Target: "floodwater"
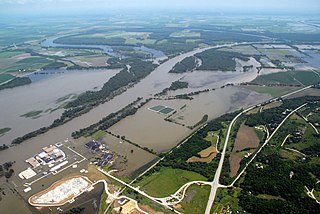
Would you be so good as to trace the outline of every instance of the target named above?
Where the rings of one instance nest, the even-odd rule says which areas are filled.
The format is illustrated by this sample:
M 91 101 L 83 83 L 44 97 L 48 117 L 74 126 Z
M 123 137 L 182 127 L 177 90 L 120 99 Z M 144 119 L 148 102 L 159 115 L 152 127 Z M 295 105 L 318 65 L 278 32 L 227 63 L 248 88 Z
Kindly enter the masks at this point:
M 186 57 L 191 56 L 197 53 L 201 52 L 206 49 L 199 49 L 183 54 L 182 54 L 167 61 L 159 66 L 148 76 L 133 87 L 122 94 L 105 103 L 100 105 L 89 112 L 68 122 L 63 125 L 53 129 L 44 134 L 40 135 L 8 150 L 4 151 L 0 151 L 0 161 L 2 162 L 16 159 L 17 154 L 19 154 L 19 158 L 22 156 L 26 158 L 32 155 L 32 151 L 37 151 L 43 147 L 63 140 L 67 138 L 71 138 L 71 133 L 85 127 L 97 122 L 102 118 L 111 113 L 117 111 L 135 100 L 139 97 L 149 98 L 154 94 L 161 92 L 165 88 L 169 87 L 173 81 L 176 81 L 182 78 L 186 74 L 174 74 L 168 73 L 175 64 Z M 34 130 L 39 127 L 32 124 L 35 120 L 29 119 L 30 123 L 26 123 L 27 126 L 20 127 L 27 130 Z M 26 110 L 22 112 L 27 113 L 29 109 L 22 104 L 19 104 Z M 256 75 L 255 72 L 247 73 L 247 72 L 243 75 Z M 6 120 L 7 122 L 15 119 L 8 117 Z M 11 101 L 15 106 L 17 101 L 11 99 Z M 33 99 L 34 96 L 32 96 L 25 100 Z M 24 134 L 26 132 L 20 132 L 18 135 Z M 10 136 L 8 132 L 4 137 Z M 78 87 L 83 87 L 83 83 Z M 10 103 L 5 104 L 10 106 Z M 32 85 L 28 86 L 32 88 Z M 42 118 L 38 119 L 42 121 Z M 48 121 L 45 122 L 47 125 Z M 10 134 L 12 139 L 13 136 Z M 35 110 L 34 108 L 30 110 Z M 0 93 L 6 92 L 4 91 Z
M 119 53 L 113 50 L 112 46 L 104 45 L 78 45 L 60 44 L 55 42 L 54 40 L 58 39 L 60 37 L 57 37 L 53 38 L 47 39 L 40 44 L 44 47 L 51 47 L 70 48 L 75 48 L 92 49 L 92 48 L 101 50 L 105 53 L 111 56 L 113 56 L 119 58 L 125 58 L 126 56 Z M 146 47 L 142 45 L 143 46 L 132 47 L 137 51 L 141 51 L 146 52 L 152 54 L 154 58 L 163 58 L 167 56 L 161 51 Z
M 172 82 L 184 78 L 188 79 L 187 75 L 195 75 L 198 73 L 182 74 L 174 74 L 168 73 L 176 63 L 187 57 L 203 51 L 204 49 L 199 49 L 180 55 L 169 60 L 157 67 L 151 74 L 134 86 L 122 94 L 105 103 L 100 105 L 89 112 L 45 133 L 4 151 L 0 151 L 0 163 L 8 161 L 17 161 L 13 169 L 21 169 L 26 166 L 25 160 L 33 155 L 43 147 L 62 141 L 67 138 L 71 138 L 71 133 L 85 127 L 97 122 L 103 117 L 122 108 L 140 97 L 148 98 L 170 86 Z M 10 121 L 14 121 L 13 125 L 21 128 L 16 130 L 13 136 L 13 130 L 0 139 L 2 143 L 5 138 L 10 139 L 36 129 L 42 124 L 49 124 L 62 112 L 46 115 L 35 120 L 18 117 L 20 115 L 33 110 L 44 109 L 50 106 L 57 99 L 67 94 L 80 92 L 103 84 L 110 75 L 105 78 L 106 72 L 97 73 L 97 75 L 93 80 L 96 84 L 91 83 L 90 76 L 85 76 L 77 77 L 80 73 L 76 75 L 71 74 L 70 78 L 63 75 L 36 82 L 28 86 L 20 87 L 10 90 L 5 90 L 0 92 L 1 102 L 1 126 L 10 127 Z M 211 119 L 222 114 L 240 107 L 260 102 L 267 97 L 235 87 L 228 87 L 196 96 L 195 102 L 190 103 L 183 116 L 185 122 L 193 125 L 194 121 L 199 121 L 205 112 L 209 114 Z M 136 141 L 142 145 L 146 145 L 158 151 L 163 151 L 167 150 L 178 143 L 179 139 L 184 137 L 191 132 L 184 127 L 177 126 L 163 125 L 162 118 L 158 118 L 157 113 L 149 111 L 150 115 L 146 119 L 150 122 L 157 118 L 162 128 L 171 127 L 168 137 L 167 134 L 157 135 L 157 141 L 143 140 L 147 130 L 136 130 L 135 135 L 128 134 L 127 138 Z M 238 81 L 246 75 L 251 78 L 255 76 L 257 72 L 249 72 L 243 73 L 237 77 L 237 72 L 228 74 L 231 78 L 223 78 L 221 81 L 217 80 L 203 84 L 201 78 L 195 78 L 194 83 L 188 91 L 194 91 L 201 88 L 221 85 L 223 82 Z M 153 155 L 147 156 L 135 147 L 128 163 L 128 168 L 132 167 L 133 171 L 146 163 L 140 160 L 144 159 L 153 160 Z M 122 152 L 128 156 L 130 145 L 120 144 L 107 137 L 105 140 L 111 150 Z M 134 126 L 129 120 L 123 120 L 119 124 L 125 124 L 125 128 Z M 155 133 L 157 126 L 157 124 L 149 124 L 148 128 Z M 171 104 L 167 105 L 175 108 L 179 107 L 180 103 L 175 104 L 176 100 Z M 141 114 L 139 110 L 137 114 L 127 119 L 142 116 L 144 108 Z M 162 138 L 168 138 L 169 142 L 158 142 Z M 139 123 L 136 127 L 143 123 L 142 119 L 135 121 Z M 152 139 L 151 134 L 145 139 Z M 20 171 L 16 170 L 15 178 Z M 193 78 L 188 78 L 191 83 Z M 46 188 L 47 182 L 43 183 Z M 51 177 L 53 180 L 58 178 Z M 3 113 L 6 111 L 9 115 Z M 200 83 L 196 84 L 199 79 Z M 218 72 L 215 76 L 219 76 Z
M 109 129 L 113 134 L 124 136 L 133 142 L 138 144 L 143 147 L 147 147 L 152 149 L 159 153 L 167 151 L 175 146 L 189 134 L 193 131 L 186 127 L 188 126 L 192 126 L 199 122 L 206 113 L 210 119 L 216 118 L 228 112 L 234 111 L 242 107 L 245 108 L 260 102 L 264 102 L 272 97 L 256 93 L 245 89 L 241 89 L 237 87 L 227 87 L 195 96 L 193 100 L 154 100 L 150 102 L 142 108 L 134 115 L 127 118 L 121 121 Z M 159 105 L 167 106 L 175 109 L 177 113 L 170 117 L 175 122 L 180 124 L 165 121 L 166 115 L 161 114 L 150 110 L 149 108 Z
M 178 56 L 172 59 L 171 59 L 157 67 L 152 73 L 133 87 L 122 94 L 105 103 L 100 105 L 89 112 L 66 123 L 43 134 L 29 140 L 28 140 L 21 144 L 4 151 L 0 151 L 0 162 L 4 162 L 10 160 L 15 160 L 17 155 L 26 159 L 36 151 L 45 146 L 59 142 L 67 138 L 71 138 L 71 133 L 85 127 L 97 122 L 102 118 L 109 114 L 117 111 L 135 100 L 139 97 L 147 98 L 152 96 L 152 94 L 159 93 L 165 88 L 170 86 L 171 82 L 175 81 L 181 78 L 181 75 L 173 75 L 168 73 L 176 63 L 187 57 L 202 51 L 203 50 L 196 50 Z M 12 135 L 12 131 L 9 132 L 0 139 L 7 138 L 8 141 L 16 137 L 25 134 L 27 129 L 31 131 L 40 128 L 32 124 L 37 120 L 28 119 L 30 123 L 25 123 L 25 125 L 20 127 L 25 131 L 15 132 L 16 135 Z M 20 105 L 22 109 L 26 109 L 23 113 L 29 112 L 23 103 L 18 104 L 18 100 L 14 99 L 9 102 L 1 102 L 1 105 L 6 104 L 3 108 L 9 108 L 10 105 Z M 46 87 L 50 87 L 45 84 L 40 90 L 32 84 L 31 85 L 14 89 L 12 91 L 20 89 L 27 94 L 29 93 L 26 87 L 34 87 L 35 92 L 43 91 Z M 9 122 L 15 119 L 7 116 L 6 120 L 1 119 L 1 121 Z M 35 95 L 35 93 L 34 95 L 23 99 L 32 101 Z M 79 83 L 79 88 L 84 87 L 83 81 Z M 9 93 L 11 90 L 0 92 L 0 93 Z M 46 119 L 44 124 L 51 124 Z M 44 120 L 44 117 L 40 117 L 39 120 Z M 68 79 L 68 83 L 74 79 Z M 10 99 L 10 96 L 6 95 L 7 99 Z M 38 84 L 44 83 L 39 80 Z M 74 80 L 71 85 L 75 85 Z M 22 99 L 22 95 L 17 99 Z M 5 127 L 10 127 L 9 125 L 5 125 Z M 46 97 L 45 93 L 42 98 Z M 47 90 L 46 93 L 51 94 Z M 33 106 L 32 110 L 36 110 Z M 13 92 L 10 93 L 13 96 Z
M 131 174 L 140 168 L 140 167 L 145 165 L 157 158 L 158 157 L 146 151 L 124 141 L 108 134 L 103 138 L 103 141 L 110 151 L 114 152 L 118 155 L 121 156 L 125 155 L 127 161 L 124 165 L 123 163 L 119 164 L 119 167 L 116 167 L 118 171 L 117 170 L 117 175 L 124 176 L 128 176 L 133 175 Z M 116 160 L 116 164 L 120 162 Z
M 51 124 L 52 122 L 62 114 L 63 110 L 59 106 L 63 104 L 63 101 L 59 102 L 57 100 L 67 95 L 76 95 L 88 90 L 93 90 L 100 89 L 106 81 L 120 71 L 118 70 L 93 70 L 89 71 L 82 71 L 66 73 L 58 75 L 52 75 L 52 77 L 37 81 L 29 85 L 3 90 L 0 91 L 0 107 L 1 111 L 0 120 L 0 127 L 8 127 L 12 129 L 0 138 L 0 144 L 10 144 L 12 140 L 19 136 L 21 136 L 32 131 Z M 20 116 L 33 111 L 43 111 L 40 117 L 33 119 Z

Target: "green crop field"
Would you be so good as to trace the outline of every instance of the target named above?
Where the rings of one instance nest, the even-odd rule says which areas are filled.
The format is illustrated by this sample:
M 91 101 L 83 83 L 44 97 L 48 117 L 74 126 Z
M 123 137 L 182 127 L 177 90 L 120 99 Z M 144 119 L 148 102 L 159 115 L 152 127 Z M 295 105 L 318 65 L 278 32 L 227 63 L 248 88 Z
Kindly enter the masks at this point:
M 292 73 L 294 77 L 295 78 L 299 81 L 305 85 L 309 85 L 313 84 L 318 83 L 320 82 L 320 79 L 319 74 L 317 74 L 311 71 L 296 71 Z
M 298 89 L 297 87 L 290 87 L 284 86 L 286 87 L 269 86 L 245 86 L 245 88 L 255 91 L 259 93 L 262 93 L 269 94 L 273 97 L 279 97 L 285 94 L 289 93 Z
M 148 176 L 144 177 L 141 181 L 136 184 L 136 186 L 140 186 L 143 191 L 147 192 L 150 196 L 157 197 L 164 197 L 169 196 L 175 192 L 182 186 L 186 183 L 197 180 L 208 180 L 204 177 L 197 173 L 179 169 L 165 168 L 163 168 L 159 171 L 154 173 Z
M 210 186 L 206 185 L 207 186 L 201 186 L 193 185 L 189 187 L 186 193 L 186 197 L 185 198 L 181 204 L 182 205 L 183 213 L 205 213 L 205 211 L 210 192 Z
M 14 76 L 10 74 L 0 74 L 0 83 L 2 83 L 14 78 Z
M 100 130 L 96 132 L 91 136 L 95 139 L 98 139 L 104 136 L 105 134 L 106 136 L 106 132 L 102 130 Z

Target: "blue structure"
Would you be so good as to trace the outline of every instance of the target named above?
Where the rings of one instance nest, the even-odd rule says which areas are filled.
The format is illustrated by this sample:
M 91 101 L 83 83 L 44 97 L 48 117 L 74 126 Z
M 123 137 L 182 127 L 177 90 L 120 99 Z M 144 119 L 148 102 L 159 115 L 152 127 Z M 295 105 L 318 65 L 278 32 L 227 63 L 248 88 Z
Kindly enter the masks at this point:
M 84 145 L 89 149 L 93 151 L 97 151 L 99 148 L 101 144 L 93 140 L 94 141 L 89 141 L 89 142 Z
M 109 164 L 111 160 L 112 161 L 114 157 L 114 155 L 112 154 L 104 154 L 101 158 L 101 159 L 98 164 L 98 166 L 105 166 Z

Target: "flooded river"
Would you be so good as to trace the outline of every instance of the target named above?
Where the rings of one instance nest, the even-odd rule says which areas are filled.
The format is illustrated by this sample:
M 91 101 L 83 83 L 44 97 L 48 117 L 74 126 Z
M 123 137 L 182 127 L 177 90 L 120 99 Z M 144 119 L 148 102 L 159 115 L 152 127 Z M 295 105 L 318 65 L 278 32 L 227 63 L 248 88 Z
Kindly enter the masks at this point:
M 71 138 L 71 133 L 97 122 L 110 113 L 115 112 L 137 99 L 137 97 L 149 98 L 170 86 L 173 81 L 184 79 L 190 83 L 190 88 L 184 91 L 180 91 L 176 93 L 188 92 L 210 87 L 218 87 L 229 82 L 240 82 L 255 78 L 256 72 L 240 72 L 220 73 L 198 72 L 183 74 L 174 74 L 168 73 L 176 63 L 206 49 L 198 49 L 173 58 L 160 65 L 148 76 L 122 94 L 105 103 L 98 106 L 89 112 L 45 133 L 4 151 L 0 151 L 0 164 L 9 161 L 16 161 L 14 179 L 19 179 L 16 174 L 26 167 L 25 160 L 33 155 L 43 147 L 62 141 L 67 138 Z M 1 102 L 1 127 L 16 127 L 0 139 L 2 143 L 7 142 L 16 137 L 49 124 L 61 114 L 61 109 L 35 119 L 20 117 L 21 114 L 36 110 L 44 110 L 56 105 L 59 98 L 72 93 L 78 94 L 83 91 L 99 87 L 118 71 L 112 71 L 93 71 L 89 76 L 88 72 L 67 74 L 39 81 L 30 85 L 0 92 Z M 164 123 L 163 117 L 145 107 L 135 115 L 124 120 L 112 127 L 113 131 L 120 133 L 143 146 L 147 146 L 159 152 L 167 150 L 177 144 L 179 140 L 187 136 L 192 131 L 185 127 Z M 182 116 L 178 114 L 176 120 L 181 120 L 188 125 L 192 125 L 199 120 L 204 113 L 209 114 L 211 119 L 229 111 L 260 102 L 268 97 L 236 87 L 227 87 L 196 96 L 194 102 L 190 102 Z M 109 147 L 119 153 L 127 155 L 130 160 L 127 166 L 135 170 L 145 163 L 143 152 L 138 149 L 133 148 L 133 153 L 126 147 L 110 137 L 106 137 L 105 140 Z M 178 109 L 185 101 L 174 101 L 167 104 Z M 149 155 L 146 159 L 151 161 L 155 156 Z M 165 132 L 156 133 L 159 128 L 163 128 Z M 141 119 L 132 122 L 136 117 Z M 143 122 L 144 126 L 137 129 Z M 157 104 L 152 102 L 147 105 Z M 157 127 L 157 119 L 160 125 Z M 157 134 L 152 136 L 152 132 Z M 148 135 L 145 134 L 150 131 Z
M 0 107 L 1 111 L 0 116 L 0 128 L 8 127 L 12 129 L 0 138 L 0 144 L 10 144 L 12 140 L 27 133 L 50 124 L 63 113 L 63 109 L 59 108 L 68 97 L 67 95 L 74 96 L 88 90 L 96 90 L 101 88 L 106 81 L 120 71 L 118 70 L 92 70 L 90 71 L 82 71 L 66 73 L 58 75 L 49 75 L 50 77 L 33 83 L 29 85 L 0 91 Z M 36 111 L 42 112 L 33 118 L 27 117 L 22 117 L 23 114 Z
M 63 125 L 53 129 L 44 134 L 38 136 L 10 149 L 5 151 L 1 151 L 0 160 L 2 162 L 9 160 L 15 160 L 17 155 L 19 155 L 19 159 L 30 157 L 34 152 L 40 149 L 44 146 L 58 142 L 70 137 L 72 132 L 88 126 L 98 121 L 103 117 L 122 108 L 124 106 L 137 99 L 137 97 L 142 97 L 147 98 L 152 96 L 153 94 L 161 92 L 164 88 L 169 87 L 172 82 L 178 80 L 186 74 L 171 74 L 167 72 L 178 62 L 187 57 L 203 51 L 204 49 L 198 49 L 193 51 L 180 55 L 167 61 L 159 66 L 148 76 L 136 85 L 117 97 L 108 102 L 98 106 L 89 112 L 81 116 L 70 121 Z M 40 127 L 38 125 L 33 125 L 35 120 L 29 119 L 27 123 L 20 128 L 25 130 L 23 131 L 15 133 L 19 136 L 25 134 L 27 130 L 34 130 Z M 20 99 L 16 99 L 7 102 L 2 108 L 9 108 L 10 104 L 17 105 L 21 105 L 22 108 L 26 108 L 24 102 L 19 102 Z M 22 98 L 28 100 L 36 99 L 35 95 Z M 4 91 L 0 93 L 9 93 L 6 97 L 10 100 L 10 91 Z M 7 122 L 14 120 L 14 119 L 10 117 L 5 120 L 0 120 Z M 14 136 L 8 133 L 5 137 L 9 139 Z M 13 90 L 25 90 L 28 95 L 28 91 L 22 88 L 21 87 Z M 20 112 L 26 113 L 29 110 L 35 110 L 34 109 L 26 109 Z M 83 81 L 78 87 L 85 87 Z M 35 87 L 34 91 L 38 91 L 36 85 L 28 87 Z M 39 84 L 46 84 L 40 81 Z M 76 84 L 73 80 L 72 85 Z M 254 72 L 250 75 L 256 75 Z M 4 123 L 6 127 L 10 126 Z M 48 123 L 47 119 L 44 123 Z M 11 92 L 13 97 L 15 95 Z M 73 79 L 69 79 L 70 82 Z M 39 120 L 43 120 L 40 117 Z M 51 93 L 47 91 L 46 93 Z M 49 117 L 54 117 L 50 115 Z M 11 137 L 6 137 L 11 135 Z

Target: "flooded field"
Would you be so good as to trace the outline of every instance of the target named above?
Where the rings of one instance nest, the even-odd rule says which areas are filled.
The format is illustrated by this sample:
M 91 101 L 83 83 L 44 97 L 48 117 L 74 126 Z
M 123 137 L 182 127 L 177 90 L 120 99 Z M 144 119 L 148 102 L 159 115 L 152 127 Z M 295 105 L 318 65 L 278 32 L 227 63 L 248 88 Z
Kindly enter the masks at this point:
M 158 157 L 144 150 L 130 144 L 117 138 L 107 134 L 102 140 L 106 145 L 110 151 L 114 152 L 120 156 L 125 156 L 127 161 L 123 164 L 118 163 L 120 162 L 119 160 L 115 162 L 115 167 L 118 170 L 117 175 L 122 176 L 129 176 L 135 171 L 139 169 L 140 167 L 145 165 L 157 158 Z
M 180 141 L 192 131 L 186 127 L 181 126 L 170 122 L 165 121 L 166 115 L 147 109 L 156 105 L 163 105 L 168 106 L 172 108 L 177 109 L 181 108 L 187 101 L 160 101 L 156 100 L 147 104 L 134 115 L 127 118 L 121 121 L 108 130 L 117 135 L 124 136 L 128 139 L 140 145 L 140 146 L 150 148 L 159 153 L 170 149 L 176 145 Z
M 118 123 L 108 130 L 117 135 L 124 136 L 128 139 L 138 144 L 143 147 L 147 147 L 159 152 L 167 151 L 179 143 L 187 135 L 193 131 L 186 127 L 196 125 L 206 113 L 211 120 L 228 112 L 233 111 L 242 107 L 244 108 L 257 103 L 265 101 L 271 98 L 269 95 L 262 95 L 245 89 L 241 89 L 237 87 L 226 87 L 228 88 L 219 89 L 195 96 L 193 100 L 154 100 L 147 104 L 134 115 L 127 118 Z M 167 106 L 171 108 L 174 108 L 177 113 L 169 117 L 174 122 L 169 122 L 164 120 L 167 116 L 148 109 L 158 105 Z
M 190 82 L 190 88 L 176 91 L 179 94 L 207 88 L 219 88 L 223 85 L 231 82 L 236 83 L 255 78 L 257 74 L 254 70 L 247 72 L 204 72 L 200 71 L 184 74 L 174 74 L 168 73 L 176 63 L 189 56 L 204 51 L 199 49 L 175 57 L 160 65 L 148 76 L 122 94 L 105 103 L 100 105 L 89 112 L 45 133 L 4 151 L 0 152 L 0 162 L 16 161 L 13 167 L 15 171 L 19 172 L 27 168 L 25 160 L 33 155 L 43 147 L 60 142 L 68 138 L 71 139 L 71 133 L 95 123 L 110 113 L 115 112 L 127 105 L 139 97 L 148 98 L 170 86 L 172 82 L 181 79 Z M 166 151 L 174 146 L 192 131 L 186 127 L 164 121 L 166 116 L 149 110 L 148 108 L 158 105 L 164 105 L 177 110 L 186 105 L 185 110 L 171 117 L 179 122 L 189 125 L 193 125 L 199 121 L 205 113 L 211 119 L 230 111 L 266 100 L 270 97 L 235 87 L 227 87 L 195 96 L 193 101 L 180 100 L 162 101 L 152 101 L 142 108 L 133 116 L 129 117 L 109 129 L 116 134 L 123 135 L 141 146 L 146 146 L 158 152 Z M 22 130 L 16 129 L 3 136 L 1 140 L 12 138 L 40 127 L 44 124 L 48 124 L 62 113 L 59 109 L 54 113 L 34 119 L 19 116 L 31 111 L 47 109 L 56 104 L 56 100 L 71 93 L 76 93 L 102 85 L 106 81 L 104 72 L 97 71 L 97 76 L 90 82 L 86 75 L 77 77 L 71 75 L 69 79 L 60 77 L 40 81 L 28 86 L 0 92 L 6 94 L 7 103 L 1 102 L 2 108 L 8 108 L 13 104 L 18 106 L 5 110 L 10 114 L 2 117 L 7 119 L 0 121 L 6 126 L 11 127 L 6 121 L 14 121 L 13 125 L 21 124 Z M 156 156 L 125 142 L 121 143 L 119 138 L 107 135 L 103 139 L 109 150 L 127 158 L 121 162 L 116 161 L 115 166 L 119 169 L 118 176 L 128 176 L 141 167 L 154 160 Z M 79 174 L 80 168 L 88 168 L 88 162 L 82 162 L 77 169 L 71 169 L 66 172 L 51 176 L 40 182 L 35 183 L 31 192 L 24 194 L 24 198 L 42 189 L 46 188 L 55 181 L 68 175 Z M 84 146 L 87 139 L 73 142 L 71 146 L 84 155 L 90 157 Z M 17 185 L 18 192 L 23 192 L 24 187 L 15 174 L 10 185 Z M 53 86 L 47 85 L 48 81 L 53 81 L 57 84 Z M 26 103 L 24 109 L 18 105 L 21 101 Z M 75 88 L 68 88 L 71 80 Z M 8 115 L 16 115 L 14 119 Z M 77 78 L 79 82 L 75 84 Z
M 12 140 L 27 133 L 42 127 L 49 125 L 62 114 L 63 110 L 61 106 L 69 99 L 87 90 L 97 90 L 110 78 L 116 74 L 120 70 L 92 70 L 90 71 L 83 71 L 67 73 L 53 76 L 36 82 L 29 85 L 0 91 L 0 107 L 1 111 L 0 116 L 0 127 L 10 127 L 12 130 L 0 138 L 1 144 L 10 144 Z M 27 116 L 22 118 L 22 115 L 27 114 L 36 113 L 33 118 Z
M 192 91 L 213 86 L 219 86 L 231 81 L 240 81 L 243 77 L 247 78 L 247 74 L 251 79 L 257 74 L 254 72 L 234 72 L 230 73 L 226 72 L 225 76 L 220 73 L 212 72 L 201 73 L 201 75 L 197 75 L 196 73 L 180 74 L 174 74 L 168 73 L 176 63 L 180 61 L 186 57 L 191 56 L 206 49 L 199 49 L 183 54 L 171 59 L 157 67 L 152 73 L 136 85 L 125 92 L 106 103 L 102 104 L 85 114 L 70 121 L 63 125 L 53 129 L 46 133 L 38 136 L 27 141 L 6 151 L 1 151 L 0 160 L 2 162 L 10 160 L 25 160 L 32 152 L 40 149 L 44 146 L 56 143 L 70 137 L 72 132 L 73 132 L 97 122 L 103 117 L 122 108 L 124 106 L 134 101 L 138 97 L 148 98 L 157 93 L 170 86 L 172 82 L 184 78 L 190 81 L 190 89 L 187 91 Z M 22 113 L 15 113 L 17 119 L 28 121 L 30 123 L 25 123 L 22 129 L 33 130 L 39 128 L 39 124 L 33 125 L 34 121 L 43 121 L 44 125 L 50 123 L 43 117 L 34 120 L 20 117 L 18 115 L 26 113 L 31 110 L 38 110 L 34 108 L 28 109 L 24 108 L 19 110 Z M 25 134 L 26 130 L 18 132 L 17 131 L 9 133 L 2 137 L 3 140 L 8 139 Z M 215 109 L 230 109 L 222 105 L 218 101 L 215 105 Z M 4 104 L 9 105 L 18 101 L 14 100 Z M 15 121 L 9 117 L 9 118 L 1 121 Z M 10 90 L 1 92 L 2 93 L 10 93 Z M 82 88 L 84 84 L 80 84 L 78 88 Z M 21 90 L 23 95 L 23 87 L 17 89 Z M 34 91 L 38 91 L 36 86 Z M 31 96 L 28 100 L 33 100 Z M 37 84 L 43 84 L 41 81 Z M 18 153 L 20 157 L 16 157 Z M 203 77 L 203 74 L 208 75 Z M 61 97 L 60 95 L 55 98 Z M 3 105 L 4 101 L 0 104 Z M 43 87 L 46 87 L 45 83 Z M 178 91 L 181 93 L 184 91 Z M 216 111 L 214 108 L 212 111 Z M 193 77 L 198 76 L 198 78 Z M 9 126 L 10 124 L 4 126 Z

